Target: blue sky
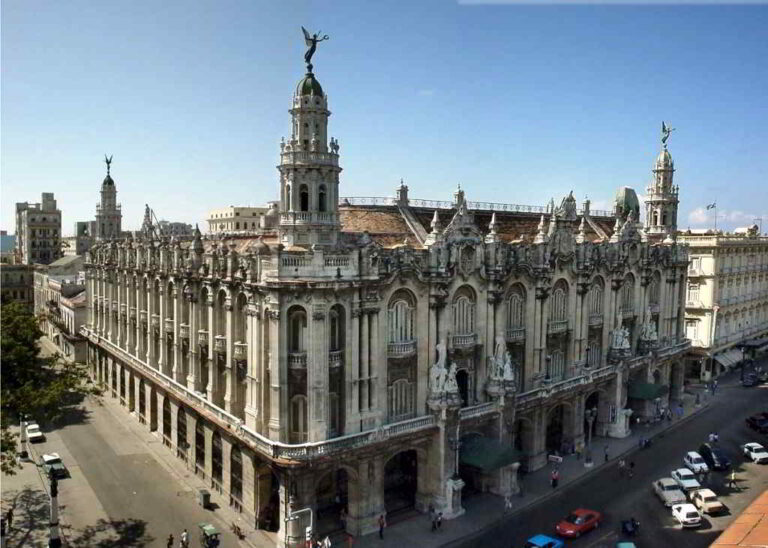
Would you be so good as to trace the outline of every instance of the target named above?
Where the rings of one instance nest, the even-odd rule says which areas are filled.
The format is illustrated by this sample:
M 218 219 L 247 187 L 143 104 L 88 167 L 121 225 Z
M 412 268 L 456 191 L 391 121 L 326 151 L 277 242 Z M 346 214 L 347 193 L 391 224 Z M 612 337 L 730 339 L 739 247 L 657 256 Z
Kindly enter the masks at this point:
M 289 100 L 304 71 L 301 25 L 331 35 L 314 56 L 315 74 L 328 94 L 331 111 L 330 132 L 341 144 L 342 196 L 389 196 L 403 177 L 415 198 L 448 199 L 459 182 L 472 200 L 541 205 L 572 190 L 579 201 L 587 194 L 595 207 L 608 208 L 617 187 L 629 185 L 643 195 L 658 148 L 661 119 L 677 128 L 669 142 L 681 191 L 680 228 L 712 226 L 702 207 L 717 200 L 721 227 L 744 226 L 761 215 L 768 230 L 768 5 L 497 5 L 441 1 L 203 2 L 59 2 L 8 0 L 2 3 L 2 228 L 13 232 L 13 208 L 16 201 L 39 201 L 41 191 L 55 191 L 64 219 L 64 234 L 72 233 L 74 221 L 92 219 L 104 174 L 103 153 L 114 154 L 113 173 L 123 208 L 125 228 L 138 228 L 147 202 L 160 218 L 201 223 L 208 209 L 229 205 L 261 204 L 277 196 L 278 141 L 290 132 Z

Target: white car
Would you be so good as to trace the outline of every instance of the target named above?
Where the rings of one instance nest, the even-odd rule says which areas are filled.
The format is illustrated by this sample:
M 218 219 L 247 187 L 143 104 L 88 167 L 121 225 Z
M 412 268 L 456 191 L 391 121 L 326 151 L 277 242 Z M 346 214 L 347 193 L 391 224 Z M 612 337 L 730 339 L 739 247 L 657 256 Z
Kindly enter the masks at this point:
M 756 463 L 764 463 L 768 462 L 768 452 L 763 446 L 758 443 L 751 442 L 743 445 L 741 447 L 744 454 L 746 456 L 751 460 Z
M 28 441 L 32 443 L 41 442 L 45 441 L 45 437 L 37 423 L 31 423 L 26 426 L 26 436 Z
M 721 513 L 725 511 L 725 506 L 717 499 L 717 495 L 710 489 L 701 489 L 691 493 L 691 503 L 695 505 L 702 513 L 710 514 Z
M 686 468 L 680 468 L 671 472 L 671 477 L 680 487 L 685 492 L 691 491 L 702 488 L 700 484 L 697 480 L 693 472 Z
M 679 503 L 684 503 L 686 499 L 685 495 L 678 484 L 672 478 L 662 478 L 652 483 L 652 487 L 655 493 L 664 504 L 669 507 Z
M 704 460 L 699 453 L 692 451 L 687 453 L 683 460 L 685 466 L 689 469 L 696 474 L 703 472 L 708 472 L 709 470 L 708 466 Z
M 672 514 L 683 527 L 697 527 L 701 525 L 701 516 L 695 505 L 688 503 L 672 505 Z

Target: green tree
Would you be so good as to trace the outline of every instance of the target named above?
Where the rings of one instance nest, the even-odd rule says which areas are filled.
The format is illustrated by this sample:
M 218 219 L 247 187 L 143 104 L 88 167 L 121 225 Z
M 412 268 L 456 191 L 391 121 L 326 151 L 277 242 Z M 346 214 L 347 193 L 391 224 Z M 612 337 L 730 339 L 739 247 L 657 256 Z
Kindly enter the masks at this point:
M 1 390 L 2 406 L 0 449 L 2 455 L 0 466 L 5 474 L 13 474 L 16 467 L 16 436 L 9 431 L 10 424 L 19 421 L 22 415 L 40 422 L 57 420 L 73 403 L 81 401 L 84 396 L 99 393 L 91 384 L 84 364 L 70 363 L 60 359 L 58 354 L 46 357 L 41 356 L 39 342 L 43 334 L 39 327 L 37 318 L 17 303 L 2 304 L 0 311 L 0 323 L 2 382 Z

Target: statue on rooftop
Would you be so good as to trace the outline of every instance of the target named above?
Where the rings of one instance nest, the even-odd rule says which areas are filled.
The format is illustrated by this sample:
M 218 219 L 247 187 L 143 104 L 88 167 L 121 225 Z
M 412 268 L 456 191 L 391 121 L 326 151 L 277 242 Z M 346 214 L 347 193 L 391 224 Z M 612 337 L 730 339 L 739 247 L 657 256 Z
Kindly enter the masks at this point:
M 311 72 L 312 68 L 311 59 L 314 54 L 316 50 L 317 43 L 325 40 L 329 39 L 328 34 L 320 37 L 320 30 L 312 36 L 302 25 L 302 29 L 308 49 L 305 54 L 305 61 L 307 64 L 308 71 Z
M 662 121 L 662 137 L 661 141 L 665 148 L 666 148 L 666 143 L 672 131 L 673 131 L 677 128 L 668 127 L 664 121 Z

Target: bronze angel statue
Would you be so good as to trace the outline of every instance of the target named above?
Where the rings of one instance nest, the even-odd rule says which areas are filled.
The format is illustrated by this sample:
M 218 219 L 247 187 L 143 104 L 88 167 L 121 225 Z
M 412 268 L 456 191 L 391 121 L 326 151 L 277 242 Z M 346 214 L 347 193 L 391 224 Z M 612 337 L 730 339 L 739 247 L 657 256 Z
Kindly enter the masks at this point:
M 662 144 L 665 145 L 672 131 L 673 131 L 677 128 L 668 127 L 664 121 L 662 121 Z
M 320 38 L 320 31 L 312 35 L 302 26 L 302 30 L 304 35 L 306 44 L 309 48 L 305 54 L 305 62 L 307 63 L 308 69 L 311 73 L 312 68 L 311 59 L 314 54 L 316 50 L 317 43 L 329 39 L 329 35 L 324 35 Z

